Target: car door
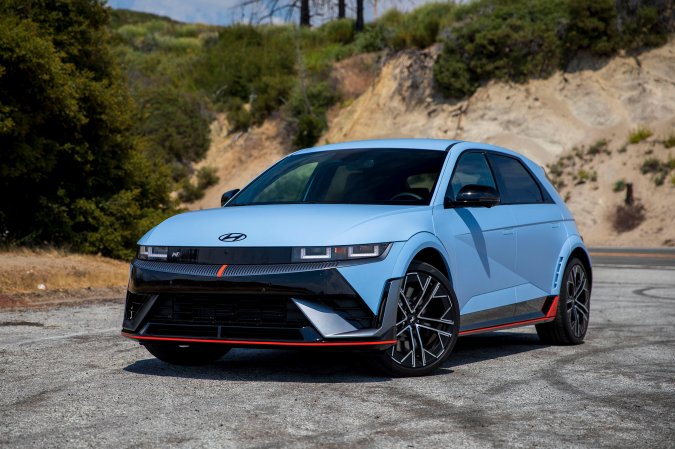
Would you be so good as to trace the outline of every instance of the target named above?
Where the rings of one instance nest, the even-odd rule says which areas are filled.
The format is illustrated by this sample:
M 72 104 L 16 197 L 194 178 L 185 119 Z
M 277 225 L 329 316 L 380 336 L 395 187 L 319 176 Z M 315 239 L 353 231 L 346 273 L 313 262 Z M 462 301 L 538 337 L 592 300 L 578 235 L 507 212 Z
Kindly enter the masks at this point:
M 435 231 L 452 259 L 454 287 L 459 302 L 462 315 L 461 328 L 465 330 L 499 324 L 512 318 L 514 309 L 515 293 L 514 287 L 518 284 L 515 273 L 516 259 L 515 217 L 509 207 L 499 205 L 491 207 L 446 207 L 435 209 L 434 220 Z M 462 187 L 471 184 L 497 188 L 496 184 L 484 152 L 469 150 L 459 155 L 446 189 L 446 197 L 452 201 Z
M 549 196 L 525 163 L 518 158 L 491 152 L 487 157 L 493 171 L 500 192 L 501 202 L 513 211 L 516 223 L 516 251 L 517 257 L 515 270 L 519 278 L 519 283 L 515 289 L 517 303 L 514 314 L 516 320 L 526 320 L 532 314 L 536 315 L 540 314 L 545 300 L 552 290 L 552 284 L 559 260 L 560 252 L 566 237 L 566 232 L 561 222 L 563 217 L 560 209 Z

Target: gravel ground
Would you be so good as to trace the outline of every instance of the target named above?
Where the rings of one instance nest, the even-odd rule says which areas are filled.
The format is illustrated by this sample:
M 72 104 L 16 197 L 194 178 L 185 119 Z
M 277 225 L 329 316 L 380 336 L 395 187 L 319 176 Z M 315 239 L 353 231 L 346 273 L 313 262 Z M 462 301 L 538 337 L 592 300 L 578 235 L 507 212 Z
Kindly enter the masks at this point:
M 364 357 L 351 354 L 268 350 L 234 350 L 213 366 L 193 368 L 173 367 L 153 359 L 140 345 L 119 336 L 122 308 L 119 302 L 46 310 L 0 311 L 0 447 L 115 447 L 429 447 L 675 447 L 675 269 L 608 267 L 596 268 L 590 327 L 585 344 L 574 347 L 551 347 L 540 344 L 532 327 L 461 338 L 453 357 L 432 377 L 409 379 L 378 378 L 364 369 Z

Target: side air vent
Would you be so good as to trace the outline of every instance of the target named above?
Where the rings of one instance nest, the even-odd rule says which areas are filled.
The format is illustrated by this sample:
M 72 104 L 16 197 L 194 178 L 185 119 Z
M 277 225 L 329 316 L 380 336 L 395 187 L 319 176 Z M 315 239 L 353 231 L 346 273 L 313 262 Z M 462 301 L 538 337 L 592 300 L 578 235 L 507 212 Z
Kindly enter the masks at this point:
M 563 261 L 563 257 L 560 257 L 557 264 L 554 278 L 553 289 L 555 290 L 558 286 L 562 268 Z

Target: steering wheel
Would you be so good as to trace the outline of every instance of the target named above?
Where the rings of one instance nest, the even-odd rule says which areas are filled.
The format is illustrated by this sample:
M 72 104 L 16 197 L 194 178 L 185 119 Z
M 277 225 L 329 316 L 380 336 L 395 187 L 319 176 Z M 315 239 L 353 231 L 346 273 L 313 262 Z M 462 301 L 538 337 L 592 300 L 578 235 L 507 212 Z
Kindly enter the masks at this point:
M 415 200 L 416 200 L 420 201 L 424 199 L 421 196 L 411 192 L 402 192 L 395 195 L 391 198 L 390 197 L 390 201 L 394 201 L 403 197 L 411 197 Z

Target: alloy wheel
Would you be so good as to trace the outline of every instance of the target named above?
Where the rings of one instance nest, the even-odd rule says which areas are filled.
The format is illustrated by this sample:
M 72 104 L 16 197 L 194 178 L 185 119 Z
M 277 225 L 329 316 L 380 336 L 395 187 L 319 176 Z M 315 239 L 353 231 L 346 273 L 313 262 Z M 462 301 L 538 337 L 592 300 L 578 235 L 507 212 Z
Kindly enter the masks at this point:
M 397 342 L 390 351 L 390 358 L 398 364 L 408 368 L 422 368 L 439 360 L 445 355 L 450 345 L 456 328 L 455 323 L 450 317 L 454 314 L 453 304 L 448 291 L 441 281 L 426 273 L 416 272 L 408 272 L 405 277 L 399 292 L 396 331 Z
M 585 271 L 581 265 L 574 265 L 569 273 L 566 286 L 566 308 L 571 330 L 575 337 L 580 338 L 585 334 L 589 319 L 589 306 L 590 292 L 589 285 Z

